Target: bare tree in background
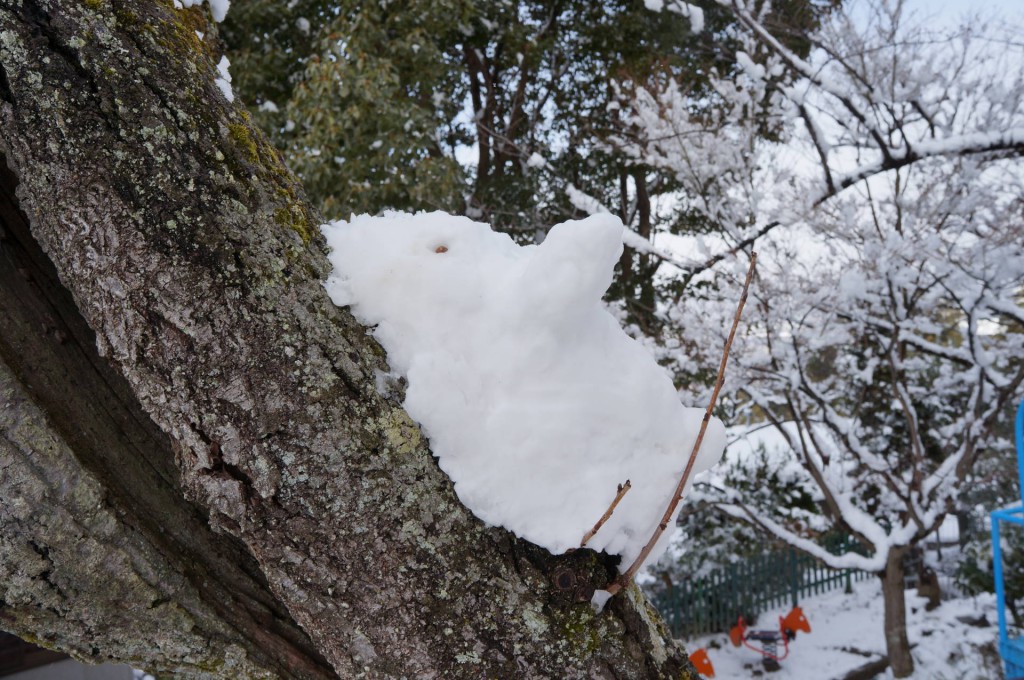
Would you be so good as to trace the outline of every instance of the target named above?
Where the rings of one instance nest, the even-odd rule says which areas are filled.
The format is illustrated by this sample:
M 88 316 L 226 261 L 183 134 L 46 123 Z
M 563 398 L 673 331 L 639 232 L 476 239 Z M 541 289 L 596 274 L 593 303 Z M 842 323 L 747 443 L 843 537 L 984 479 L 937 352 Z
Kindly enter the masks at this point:
M 717 119 L 695 119 L 685 108 L 685 97 L 671 85 L 658 92 L 643 91 L 631 104 L 638 136 L 618 142 L 652 165 L 674 169 L 687 190 L 681 198 L 723 226 L 727 239 L 706 242 L 707 254 L 690 261 L 654 250 L 672 264 L 661 270 L 671 281 L 715 283 L 724 303 L 717 316 L 708 298 L 680 298 L 664 312 L 679 331 L 675 343 L 708 348 L 718 345 L 742 263 L 721 262 L 756 242 L 760 257 L 757 308 L 729 379 L 734 404 L 751 418 L 775 425 L 801 470 L 803 486 L 822 504 L 824 519 L 787 508 L 781 500 L 726 491 L 712 497 L 722 508 L 836 568 L 855 567 L 880 575 L 885 601 L 885 634 L 894 676 L 905 677 L 914 669 L 905 629 L 903 557 L 951 513 L 981 451 L 1001 444 L 993 429 L 1024 391 L 1024 256 L 1024 166 L 1024 83 L 1020 45 L 1003 37 L 998 26 L 975 23 L 944 32 L 909 22 L 902 3 L 857 4 L 834 14 L 815 36 L 809 62 L 787 50 L 747 2 L 731 4 L 744 33 L 740 73 L 720 75 L 717 91 L 722 103 Z M 855 537 L 858 551 L 835 556 L 811 539 L 829 527 Z M 775 127 L 777 139 L 763 142 L 755 133 L 763 124 Z

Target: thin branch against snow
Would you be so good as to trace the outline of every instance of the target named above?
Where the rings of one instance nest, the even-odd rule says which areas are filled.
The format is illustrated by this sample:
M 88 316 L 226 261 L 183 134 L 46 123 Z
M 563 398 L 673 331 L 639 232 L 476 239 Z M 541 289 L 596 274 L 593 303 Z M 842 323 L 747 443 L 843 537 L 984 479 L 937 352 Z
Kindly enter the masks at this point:
M 834 193 L 836 190 L 836 183 L 833 178 L 829 160 L 829 150 L 824 133 L 816 122 L 805 104 L 801 100 L 797 105 L 797 109 L 807 128 L 812 142 L 819 157 L 820 164 L 824 175 L 824 179 L 826 190 Z
M 712 415 L 720 392 L 723 386 L 730 352 L 748 295 L 751 283 L 756 267 L 757 257 L 756 253 L 752 253 L 747 273 L 728 337 L 725 343 L 714 389 L 710 399 L 685 467 L 668 507 L 653 534 L 636 559 L 614 584 L 607 589 L 609 593 L 614 594 L 624 586 L 629 584 L 655 548 L 665 530 L 676 515 L 678 506 L 682 498 L 701 451 L 704 438 L 708 425 L 713 419 Z
M 585 547 L 592 537 L 596 535 L 612 515 L 616 507 L 631 488 L 631 482 L 627 479 L 625 483 L 618 486 L 616 495 L 605 512 L 592 528 L 583 537 L 580 543 L 581 548 Z

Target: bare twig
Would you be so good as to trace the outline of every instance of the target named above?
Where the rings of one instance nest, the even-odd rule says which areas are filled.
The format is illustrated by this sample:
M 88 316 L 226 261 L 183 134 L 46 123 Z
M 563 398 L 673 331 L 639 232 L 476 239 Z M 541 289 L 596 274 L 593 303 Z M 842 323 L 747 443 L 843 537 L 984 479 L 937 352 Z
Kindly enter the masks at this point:
M 588 542 L 596 534 L 612 515 L 616 507 L 621 500 L 630 489 L 632 484 L 629 479 L 623 484 L 619 485 L 616 496 L 608 508 L 591 530 L 587 532 L 580 543 L 580 548 L 585 547 Z
M 725 371 L 730 351 L 744 306 L 746 302 L 750 285 L 756 265 L 756 251 L 751 256 L 750 263 L 731 329 L 723 350 L 723 354 L 714 389 L 684 471 L 677 485 L 667 509 L 653 535 L 629 568 L 614 582 L 606 590 L 613 595 L 629 583 L 651 552 L 670 522 L 677 507 L 693 468 L 717 399 L 724 382 Z

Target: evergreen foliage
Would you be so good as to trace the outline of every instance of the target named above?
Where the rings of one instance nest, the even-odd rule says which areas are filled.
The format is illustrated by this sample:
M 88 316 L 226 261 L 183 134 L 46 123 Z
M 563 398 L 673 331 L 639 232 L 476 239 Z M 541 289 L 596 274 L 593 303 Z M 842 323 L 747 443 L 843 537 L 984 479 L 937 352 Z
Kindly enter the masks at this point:
M 622 109 L 638 87 L 653 87 L 672 81 L 687 89 L 694 117 L 718 104 L 709 85 L 709 73 L 735 71 L 735 47 L 728 30 L 734 19 L 729 11 L 711 0 L 702 1 L 705 29 L 695 34 L 688 20 L 669 12 L 654 13 L 635 0 L 455 0 L 366 3 L 347 0 L 251 0 L 232 9 L 223 31 L 233 63 L 234 84 L 327 218 L 392 209 L 449 211 L 485 221 L 527 243 L 542 237 L 550 225 L 585 214 L 570 200 L 570 185 L 593 197 L 649 241 L 658 230 L 687 233 L 717 228 L 673 195 L 681 188 L 673 173 L 657 169 L 608 142 L 633 133 Z M 623 300 L 628 317 L 651 333 L 657 322 L 654 277 L 659 261 L 627 249 L 611 298 Z M 805 30 L 816 24 L 819 10 L 808 0 L 786 0 L 771 16 L 785 25 L 791 46 L 802 54 L 809 48 Z

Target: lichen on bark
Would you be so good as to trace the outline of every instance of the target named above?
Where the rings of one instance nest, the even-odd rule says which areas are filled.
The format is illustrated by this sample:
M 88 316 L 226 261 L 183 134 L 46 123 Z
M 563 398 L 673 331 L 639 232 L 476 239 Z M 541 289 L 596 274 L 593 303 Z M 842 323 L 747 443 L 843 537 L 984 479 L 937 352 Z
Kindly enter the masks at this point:
M 6 365 L 0 362 L 0 429 L 4 434 L 0 447 L 5 492 L 0 500 L 0 627 L 13 630 L 35 643 L 69 652 L 82 661 L 95 664 L 112 660 L 148 667 L 175 668 L 194 677 L 274 677 L 273 673 L 248 659 L 245 648 L 234 642 L 221 617 L 206 604 L 190 584 L 163 559 L 154 560 L 143 539 L 124 522 L 104 499 L 104 487 L 88 471 L 76 466 L 77 461 Z M 118 637 L 103 635 L 106 628 L 125 631 Z

